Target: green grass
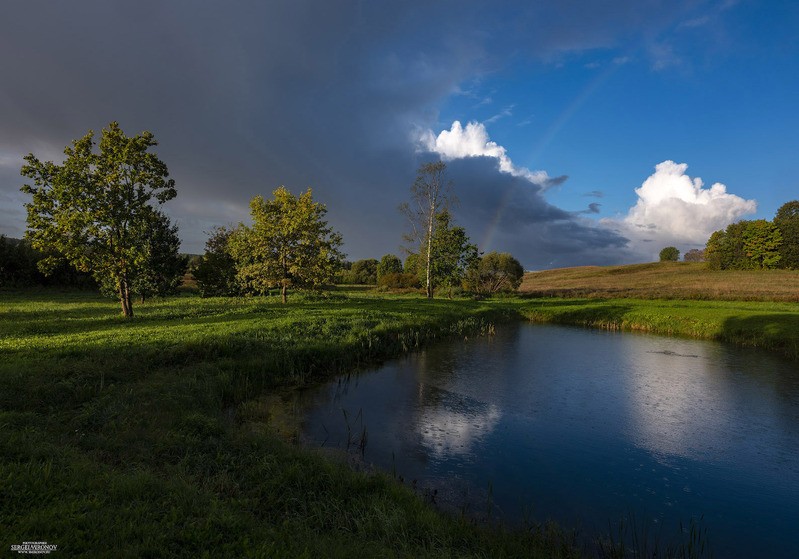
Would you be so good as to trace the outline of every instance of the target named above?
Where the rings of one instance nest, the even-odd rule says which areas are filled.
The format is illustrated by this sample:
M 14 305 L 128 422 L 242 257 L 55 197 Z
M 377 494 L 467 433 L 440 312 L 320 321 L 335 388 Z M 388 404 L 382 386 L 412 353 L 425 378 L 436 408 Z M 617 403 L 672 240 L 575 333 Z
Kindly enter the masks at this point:
M 297 448 L 277 435 L 268 396 L 390 358 L 445 338 L 488 333 L 494 324 L 522 316 L 532 320 L 720 339 L 776 350 L 797 358 L 799 342 L 798 304 L 778 303 L 611 299 L 544 299 L 512 298 L 483 301 L 435 299 L 356 292 L 291 298 L 285 307 L 274 298 L 204 299 L 189 295 L 137 305 L 135 320 L 119 318 L 117 303 L 85 293 L 0 293 L 0 545 L 7 547 L 29 540 L 56 543 L 66 556 L 432 557 L 576 557 L 570 538 L 551 526 L 509 531 L 443 515 L 385 474 L 356 473 L 313 452 Z
M 662 299 L 560 299 L 544 298 L 527 300 L 519 307 L 521 313 L 532 321 L 577 325 L 614 330 L 635 331 L 721 341 L 743 346 L 763 349 L 779 353 L 791 359 L 799 359 L 799 303 L 749 301 L 745 302 Z
M 0 520 L 4 548 L 23 541 L 48 541 L 67 556 L 284 557 L 572 557 L 569 545 L 558 532 L 543 528 L 510 533 L 442 515 L 386 474 L 360 474 L 282 441 L 268 427 L 270 410 L 252 404 L 256 397 L 379 361 L 445 337 L 472 334 L 510 316 L 507 308 L 477 302 L 338 295 L 321 299 L 295 297 L 286 307 L 271 299 L 207 299 L 183 297 L 138 305 L 134 321 L 118 318 L 116 303 L 84 294 L 4 294 L 0 308 Z

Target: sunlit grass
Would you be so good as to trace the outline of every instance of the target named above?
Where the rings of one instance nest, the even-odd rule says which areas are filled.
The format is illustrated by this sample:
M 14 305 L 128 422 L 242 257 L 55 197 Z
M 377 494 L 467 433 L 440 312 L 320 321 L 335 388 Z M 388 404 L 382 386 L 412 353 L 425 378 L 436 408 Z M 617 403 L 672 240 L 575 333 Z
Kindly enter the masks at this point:
M 518 318 L 718 339 L 775 349 L 797 357 L 799 330 L 797 304 L 669 300 L 512 298 L 485 301 L 436 299 L 357 292 L 291 297 L 285 306 L 276 298 L 201 298 L 189 295 L 137 304 L 133 321 L 120 318 L 117 303 L 88 293 L 0 293 L 0 523 L 4 528 L 0 545 L 8 546 L 25 541 L 47 541 L 58 545 L 65 555 L 198 556 L 570 557 L 575 555 L 570 539 L 548 526 L 509 532 L 442 515 L 384 474 L 359 474 L 282 441 L 270 428 L 271 412 L 262 397 L 378 362 L 439 340 L 491 332 L 497 323 Z
M 121 319 L 115 303 L 87 294 L 32 294 L 3 295 L 0 317 L 0 455 L 2 546 L 28 541 L 48 541 L 67 556 L 178 556 L 334 557 L 379 556 L 465 557 L 570 556 L 571 550 L 531 531 L 508 534 L 439 514 L 385 474 L 362 475 L 281 441 L 268 427 L 269 413 L 254 420 L 243 405 L 260 395 L 378 361 L 439 339 L 487 330 L 489 324 L 508 317 L 508 310 L 470 301 L 427 301 L 414 297 L 296 297 L 286 306 L 273 299 L 204 299 L 183 297 L 138 304 L 134 321 Z

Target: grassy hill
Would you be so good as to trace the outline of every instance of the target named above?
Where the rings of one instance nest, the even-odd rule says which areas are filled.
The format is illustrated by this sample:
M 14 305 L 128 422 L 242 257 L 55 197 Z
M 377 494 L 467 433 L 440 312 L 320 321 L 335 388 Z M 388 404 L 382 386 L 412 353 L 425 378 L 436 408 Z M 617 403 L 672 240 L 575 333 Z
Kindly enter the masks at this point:
M 654 263 L 604 267 L 592 266 L 558 269 L 527 273 L 519 290 L 527 296 L 545 297 L 668 299 L 687 299 L 755 301 L 799 301 L 799 271 L 783 270 L 722 271 L 709 270 L 704 263 L 660 262 Z

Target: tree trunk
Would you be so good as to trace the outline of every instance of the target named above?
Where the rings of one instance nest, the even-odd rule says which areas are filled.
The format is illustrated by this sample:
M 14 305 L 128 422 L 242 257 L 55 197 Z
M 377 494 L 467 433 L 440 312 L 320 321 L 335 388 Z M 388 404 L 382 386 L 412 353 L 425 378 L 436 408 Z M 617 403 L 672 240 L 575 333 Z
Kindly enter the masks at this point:
M 427 247 L 426 268 L 426 292 L 428 300 L 433 298 L 433 290 L 431 274 L 432 248 L 432 242 L 434 218 L 434 206 L 431 204 L 429 220 L 428 221 Z
M 130 292 L 126 279 L 122 278 L 119 282 L 119 293 L 120 301 L 122 309 L 122 314 L 127 318 L 133 318 L 133 313 Z
M 287 286 L 284 282 L 281 289 L 282 301 L 283 304 L 287 303 Z

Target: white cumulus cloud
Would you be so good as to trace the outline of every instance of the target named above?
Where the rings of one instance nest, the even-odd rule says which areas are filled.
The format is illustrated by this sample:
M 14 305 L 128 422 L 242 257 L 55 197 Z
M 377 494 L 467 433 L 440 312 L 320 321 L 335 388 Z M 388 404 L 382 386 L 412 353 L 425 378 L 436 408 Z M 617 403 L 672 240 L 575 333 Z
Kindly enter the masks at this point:
M 505 148 L 490 140 L 484 123 L 470 122 L 464 128 L 459 121 L 454 121 L 450 130 L 443 130 L 437 136 L 429 129 L 424 131 L 419 134 L 418 142 L 422 149 L 438 154 L 444 161 L 464 158 L 485 156 L 497 159 L 500 171 L 526 179 L 542 188 L 546 188 L 563 182 L 567 177 L 551 177 L 544 171 L 532 171 L 524 167 L 518 167 L 513 164 L 507 153 Z
M 703 246 L 712 232 L 721 229 L 747 215 L 755 212 L 757 207 L 756 200 L 747 200 L 728 192 L 725 184 L 715 183 L 708 189 L 700 178 L 692 178 L 685 173 L 689 165 L 668 160 L 656 165 L 654 172 L 635 191 L 638 197 L 637 201 L 622 221 L 602 220 L 607 225 L 619 227 L 633 242 L 633 249 L 640 253 L 655 254 L 664 246 L 675 245 L 684 252 L 689 248 Z

